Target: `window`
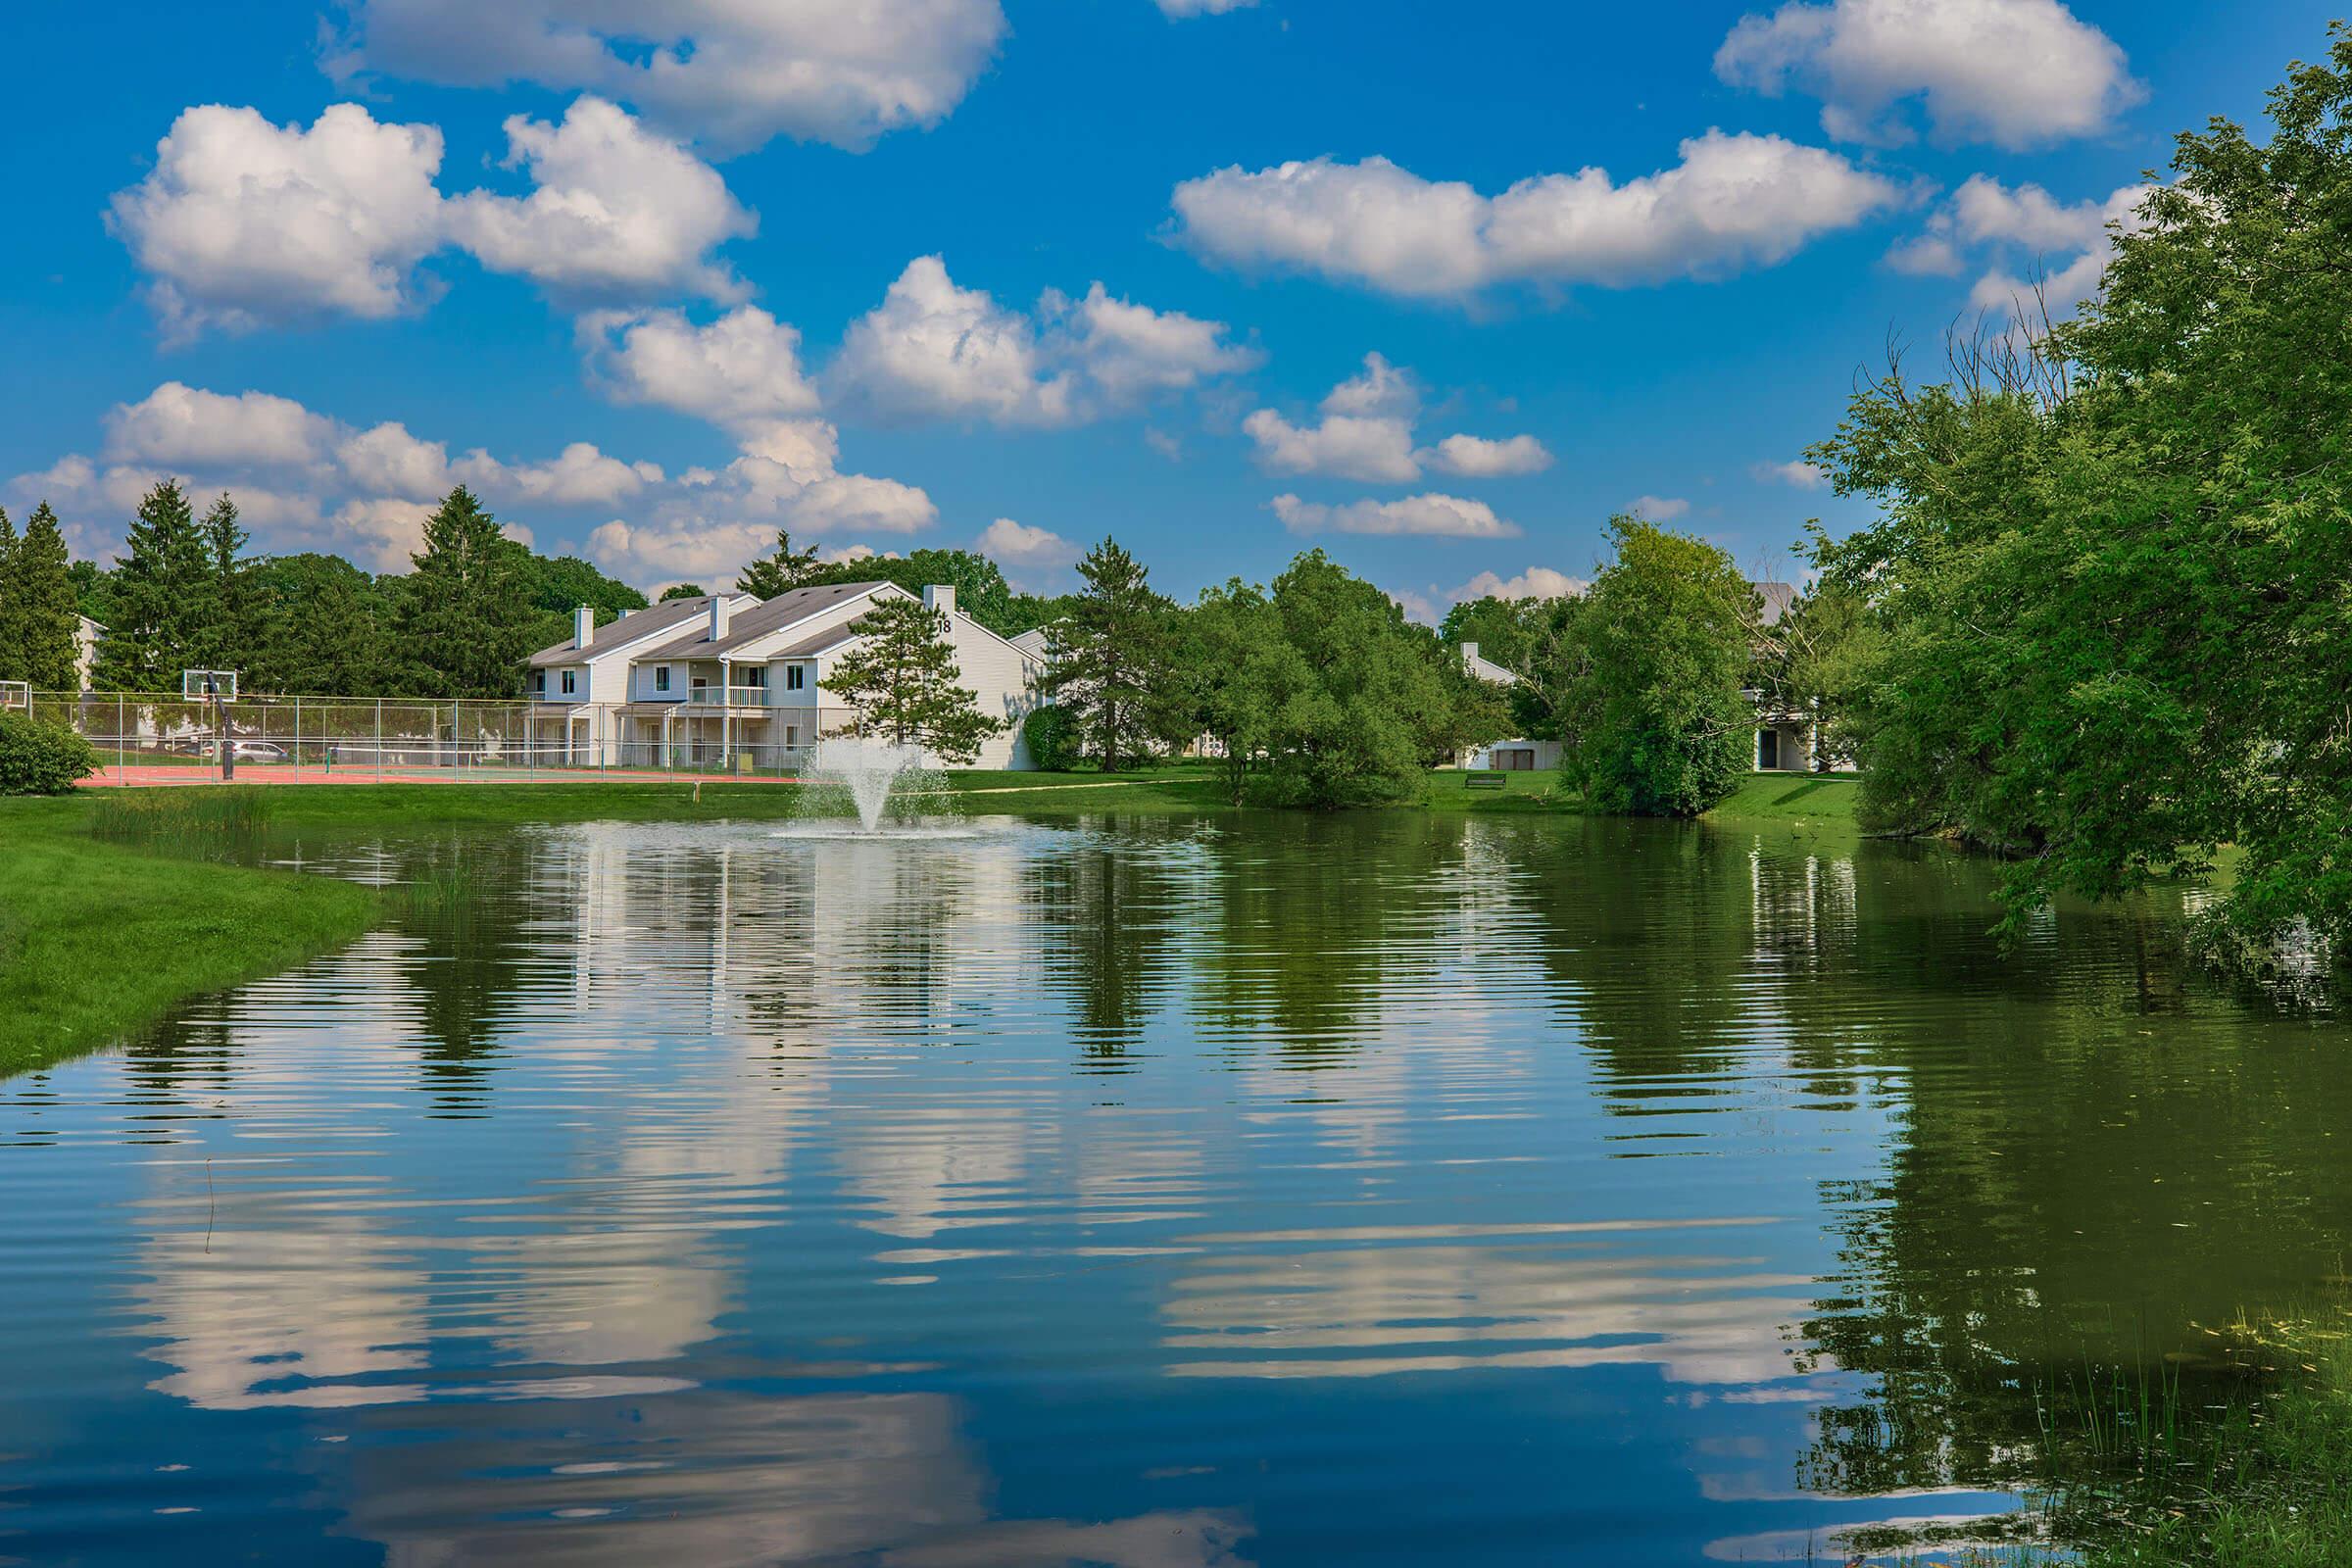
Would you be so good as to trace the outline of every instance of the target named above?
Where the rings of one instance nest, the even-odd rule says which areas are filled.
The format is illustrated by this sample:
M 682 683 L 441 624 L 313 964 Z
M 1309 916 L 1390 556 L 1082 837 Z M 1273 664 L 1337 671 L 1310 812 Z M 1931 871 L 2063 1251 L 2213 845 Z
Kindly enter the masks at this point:
M 755 688 L 765 688 L 767 671 L 765 665 L 753 665 L 743 670 L 743 681 L 747 686 Z
M 654 675 L 654 689 L 658 692 L 666 692 L 670 689 L 671 679 L 671 667 L 666 665 L 655 666 Z
M 784 744 L 787 749 L 796 748 L 798 744 L 797 735 L 797 725 L 788 725 L 784 726 Z
M 561 692 L 565 695 L 571 695 L 575 693 L 576 671 L 567 668 L 561 671 Z
M 804 665 L 794 664 L 787 667 L 786 676 L 786 689 L 796 691 L 804 689 L 806 671 Z
M 531 688 L 534 695 L 543 697 L 546 693 L 546 676 L 544 670 L 531 672 Z

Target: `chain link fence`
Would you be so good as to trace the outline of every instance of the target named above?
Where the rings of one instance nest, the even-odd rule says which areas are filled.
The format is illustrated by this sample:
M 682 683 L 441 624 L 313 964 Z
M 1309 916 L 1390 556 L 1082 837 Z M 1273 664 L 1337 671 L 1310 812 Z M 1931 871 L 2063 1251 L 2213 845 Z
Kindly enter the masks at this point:
M 276 782 L 396 781 L 497 782 L 567 777 L 726 776 L 791 778 L 815 764 L 814 726 L 784 726 L 751 715 L 703 710 L 633 712 L 607 706 L 569 706 L 527 701 L 443 701 L 260 696 L 221 700 L 160 694 L 24 692 L 6 693 L 11 705 L 43 721 L 66 724 L 90 740 L 108 773 L 121 783 L 205 782 L 230 778 Z

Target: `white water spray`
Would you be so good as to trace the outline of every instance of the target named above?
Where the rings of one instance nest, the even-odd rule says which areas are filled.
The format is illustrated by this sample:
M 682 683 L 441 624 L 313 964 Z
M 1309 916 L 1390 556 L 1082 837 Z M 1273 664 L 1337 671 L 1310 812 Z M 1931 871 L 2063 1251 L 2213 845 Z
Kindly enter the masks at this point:
M 924 758 L 920 748 L 877 739 L 845 737 L 825 740 L 819 747 L 809 780 L 820 789 L 846 792 L 867 833 L 877 832 L 895 786 L 906 775 L 924 769 Z

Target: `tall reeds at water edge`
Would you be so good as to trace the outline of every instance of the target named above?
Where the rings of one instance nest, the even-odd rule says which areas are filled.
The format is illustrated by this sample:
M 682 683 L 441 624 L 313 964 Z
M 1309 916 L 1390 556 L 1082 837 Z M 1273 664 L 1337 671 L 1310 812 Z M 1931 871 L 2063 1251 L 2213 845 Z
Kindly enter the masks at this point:
M 182 858 L 229 860 L 238 858 L 261 839 L 269 819 L 268 801 L 258 792 L 158 791 L 120 790 L 103 793 L 95 803 L 90 827 L 93 837 L 156 850 Z
M 473 898 L 477 881 L 466 860 L 453 859 L 428 866 L 403 885 L 399 897 L 409 909 L 446 914 L 466 907 Z

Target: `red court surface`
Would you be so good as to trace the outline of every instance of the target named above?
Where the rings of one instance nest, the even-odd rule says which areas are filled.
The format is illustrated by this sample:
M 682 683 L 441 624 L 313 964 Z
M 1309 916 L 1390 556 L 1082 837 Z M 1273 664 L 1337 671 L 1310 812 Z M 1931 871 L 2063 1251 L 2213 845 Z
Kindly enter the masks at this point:
M 754 784 L 796 784 L 798 776 L 710 773 L 675 773 L 650 769 L 541 769 L 405 767 L 344 767 L 331 770 L 316 765 L 240 762 L 235 769 L 232 783 L 280 786 L 404 784 L 433 785 L 554 784 L 612 782 L 644 782 Z M 218 767 L 185 763 L 137 762 L 119 766 L 111 762 L 80 781 L 83 788 L 220 785 L 222 781 Z

